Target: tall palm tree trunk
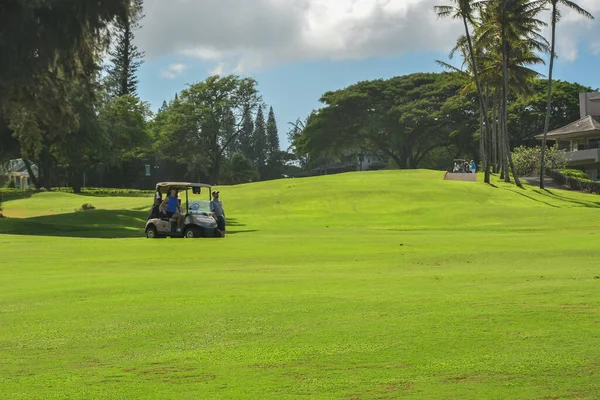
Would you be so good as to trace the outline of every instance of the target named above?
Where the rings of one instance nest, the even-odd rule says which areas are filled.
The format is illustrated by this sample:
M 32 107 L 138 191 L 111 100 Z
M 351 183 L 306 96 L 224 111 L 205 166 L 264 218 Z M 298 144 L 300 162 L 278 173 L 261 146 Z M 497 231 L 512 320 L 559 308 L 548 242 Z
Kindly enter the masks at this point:
M 523 188 L 517 175 L 510 151 L 508 128 L 508 87 L 509 89 L 508 80 L 508 71 L 509 49 L 505 32 L 505 28 L 503 25 L 502 30 L 502 38 L 503 60 L 503 81 L 504 85 L 503 98 L 504 107 L 503 112 L 504 134 L 504 144 L 507 160 L 517 186 Z M 508 170 L 505 170 L 505 181 L 509 183 L 510 179 Z
M 486 136 L 485 137 L 484 149 L 485 149 L 487 157 L 487 161 L 486 168 L 489 169 L 491 175 L 492 169 L 492 143 L 491 138 L 492 140 L 493 118 L 492 114 L 491 119 L 488 117 L 488 121 L 490 124 L 489 128 L 485 132 Z M 486 85 L 486 107 L 488 111 L 488 116 L 491 109 L 490 104 L 491 95 L 490 93 L 490 89 L 488 85 Z
M 498 154 L 498 113 L 498 97 L 495 93 L 493 99 L 492 116 L 492 124 L 491 153 L 491 157 L 493 168 L 493 173 L 499 173 Z
M 484 119 L 485 129 L 488 133 L 490 129 L 489 116 L 487 108 L 483 98 L 483 93 L 481 83 L 479 77 L 477 61 L 474 53 L 472 39 L 469 30 L 468 23 L 466 15 L 463 14 L 463 22 L 468 43 L 471 62 L 477 87 L 479 101 L 480 105 L 480 109 Z M 485 175 L 484 179 L 485 183 L 490 183 L 490 173 L 489 162 L 485 166 Z M 485 153 L 481 155 L 483 159 L 487 159 L 487 155 Z M 489 137 L 488 134 L 483 135 L 483 131 L 481 138 Z
M 479 147 L 479 151 L 480 157 L 479 164 L 485 167 L 487 165 L 488 159 L 487 154 L 484 148 L 486 140 L 485 141 L 484 124 L 484 118 L 483 113 L 480 109 L 480 130 Z
M 505 128 L 505 122 L 503 117 L 504 113 L 504 104 L 501 100 L 500 104 L 499 117 L 498 145 L 499 149 L 500 163 L 500 178 L 504 180 L 505 182 L 510 183 L 510 175 L 508 171 L 508 165 L 507 161 L 506 148 L 504 145 L 505 142 L 504 137 L 506 133 Z
M 552 33 L 548 81 L 548 98 L 544 129 L 541 150 L 540 189 L 544 189 L 545 167 L 546 144 L 549 127 L 551 113 L 552 103 L 553 72 L 555 52 L 556 27 L 557 15 L 557 10 L 556 3 L 553 3 L 552 12 L 552 21 L 551 25 Z

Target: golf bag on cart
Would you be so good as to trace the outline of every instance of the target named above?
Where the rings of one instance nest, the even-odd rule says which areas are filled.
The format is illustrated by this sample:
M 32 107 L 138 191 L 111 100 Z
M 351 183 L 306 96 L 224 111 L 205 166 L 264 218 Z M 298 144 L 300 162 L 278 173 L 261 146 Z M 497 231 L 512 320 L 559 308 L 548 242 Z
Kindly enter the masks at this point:
M 148 220 L 156 218 L 160 218 L 160 205 L 162 201 L 162 196 L 159 190 L 157 190 L 155 196 L 153 205 L 148 216 Z

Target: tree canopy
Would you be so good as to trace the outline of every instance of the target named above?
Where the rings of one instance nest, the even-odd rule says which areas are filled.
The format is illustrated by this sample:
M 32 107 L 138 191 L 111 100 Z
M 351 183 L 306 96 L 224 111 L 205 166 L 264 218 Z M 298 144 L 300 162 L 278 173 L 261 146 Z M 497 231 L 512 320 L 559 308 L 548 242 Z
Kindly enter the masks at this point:
M 321 99 L 324 107 L 316 111 L 308 121 L 297 143 L 304 152 L 317 155 L 321 152 L 351 150 L 360 147 L 379 151 L 387 155 L 401 168 L 415 168 L 436 148 L 457 145 L 464 141 L 471 142 L 477 129 L 477 108 L 472 101 L 460 97 L 461 81 L 456 74 L 449 73 L 437 74 L 419 73 L 385 80 L 364 81 L 338 91 L 325 93 Z

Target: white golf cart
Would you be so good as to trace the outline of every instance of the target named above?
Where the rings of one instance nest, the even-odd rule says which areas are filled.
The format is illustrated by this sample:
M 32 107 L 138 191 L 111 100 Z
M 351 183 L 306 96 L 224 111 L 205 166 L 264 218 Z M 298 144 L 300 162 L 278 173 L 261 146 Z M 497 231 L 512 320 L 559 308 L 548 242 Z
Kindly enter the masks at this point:
M 176 238 L 221 237 L 217 228 L 217 224 L 212 215 L 210 208 L 211 190 L 212 186 L 207 184 L 179 182 L 157 182 L 154 201 L 145 226 L 146 238 L 178 237 Z M 175 189 L 179 200 L 180 208 L 184 217 L 184 226 L 182 230 L 178 232 L 177 218 L 167 218 L 166 211 L 162 205 L 163 197 L 168 195 L 171 189 Z M 208 200 L 203 200 L 199 197 L 203 189 L 208 192 Z M 182 204 L 182 191 L 185 191 L 185 204 Z

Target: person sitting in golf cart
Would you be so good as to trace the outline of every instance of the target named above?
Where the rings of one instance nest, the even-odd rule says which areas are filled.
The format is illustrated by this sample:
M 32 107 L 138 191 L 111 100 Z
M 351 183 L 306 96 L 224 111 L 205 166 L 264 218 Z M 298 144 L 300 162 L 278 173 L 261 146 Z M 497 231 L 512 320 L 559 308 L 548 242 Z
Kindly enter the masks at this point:
M 183 228 L 184 221 L 184 217 L 182 214 L 176 189 L 170 188 L 168 197 L 166 196 L 161 205 L 165 209 L 166 213 L 165 214 L 167 218 L 176 218 L 178 227 L 177 230 L 180 233 Z

